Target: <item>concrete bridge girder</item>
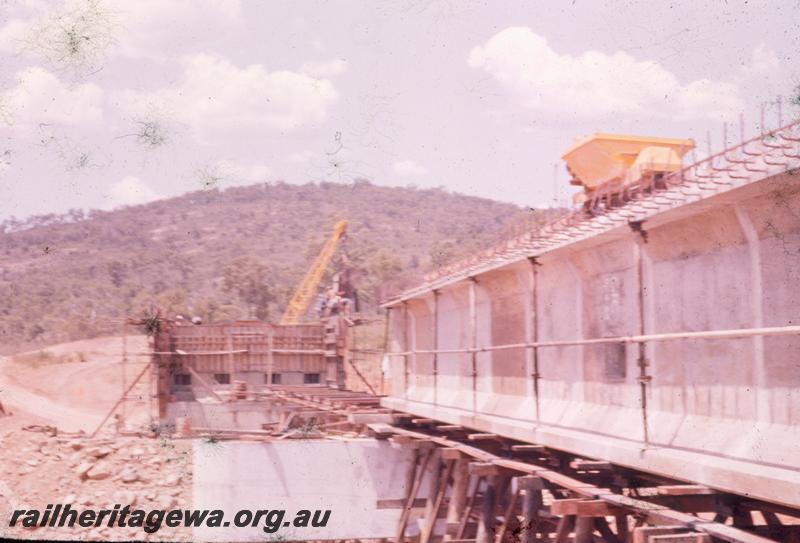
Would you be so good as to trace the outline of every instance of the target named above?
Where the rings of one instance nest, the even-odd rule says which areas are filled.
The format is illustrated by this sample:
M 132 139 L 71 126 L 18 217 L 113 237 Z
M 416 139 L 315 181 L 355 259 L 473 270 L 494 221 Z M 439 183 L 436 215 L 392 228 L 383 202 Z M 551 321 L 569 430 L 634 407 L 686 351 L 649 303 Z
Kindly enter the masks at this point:
M 632 448 L 673 449 L 705 457 L 708 466 L 687 466 L 682 470 L 711 484 L 716 458 L 749 463 L 754 473 L 766 466 L 800 468 L 800 450 L 795 445 L 800 434 L 800 394 L 795 392 L 799 376 L 790 372 L 792 353 L 800 352 L 800 337 L 792 336 L 646 342 L 641 353 L 637 344 L 568 345 L 532 348 L 524 346 L 535 336 L 540 342 L 652 334 L 797 325 L 787 299 L 800 306 L 800 295 L 788 286 L 800 266 L 800 223 L 791 210 L 800 208 L 800 189 L 789 174 L 752 184 L 654 216 L 643 223 L 646 237 L 626 226 L 538 256 L 534 289 L 530 262 L 521 260 L 438 289 L 438 364 L 435 391 L 415 390 L 411 400 L 420 405 L 395 403 L 391 397 L 384 404 L 451 422 L 496 432 L 501 425 L 509 436 L 539 443 L 551 431 L 584 433 L 587 439 L 620 440 Z M 425 347 L 396 345 L 396 349 L 433 350 L 433 294 L 424 307 L 411 298 L 406 306 L 416 317 L 416 335 L 427 334 Z M 589 452 L 573 434 L 566 440 L 548 437 L 579 452 Z M 470 333 L 475 335 L 476 376 L 470 372 Z M 470 290 L 474 291 L 475 332 L 470 329 Z M 532 378 L 531 363 L 536 354 L 538 379 Z M 484 351 L 479 349 L 516 344 L 522 346 Z M 591 447 L 605 459 L 608 447 Z M 795 489 L 790 500 L 800 504 L 800 495 Z M 735 475 L 724 483 L 736 488 Z

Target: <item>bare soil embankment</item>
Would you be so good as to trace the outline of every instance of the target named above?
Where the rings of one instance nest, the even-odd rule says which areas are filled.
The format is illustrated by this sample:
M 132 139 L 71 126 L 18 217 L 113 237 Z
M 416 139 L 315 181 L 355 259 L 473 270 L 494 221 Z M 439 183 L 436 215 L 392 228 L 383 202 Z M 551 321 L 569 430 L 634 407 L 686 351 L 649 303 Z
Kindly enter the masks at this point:
M 0 417 L 0 537 L 32 539 L 155 540 L 189 540 L 190 530 L 163 528 L 152 536 L 139 528 L 39 528 L 7 527 L 11 510 L 35 508 L 43 511 L 48 504 L 71 504 L 73 508 L 111 509 L 117 504 L 147 510 L 191 507 L 191 445 L 189 441 L 117 435 L 113 417 L 96 438 L 88 438 L 122 394 L 124 384 L 129 383 L 146 368 L 147 357 L 131 355 L 147 351 L 147 338 L 143 336 L 127 337 L 128 362 L 122 363 L 122 337 L 101 338 L 58 345 L 42 350 L 0 359 L 0 401 L 9 415 Z M 138 402 L 126 404 L 125 426 L 129 429 L 147 427 L 147 395 L 149 380 L 147 373 L 132 392 Z

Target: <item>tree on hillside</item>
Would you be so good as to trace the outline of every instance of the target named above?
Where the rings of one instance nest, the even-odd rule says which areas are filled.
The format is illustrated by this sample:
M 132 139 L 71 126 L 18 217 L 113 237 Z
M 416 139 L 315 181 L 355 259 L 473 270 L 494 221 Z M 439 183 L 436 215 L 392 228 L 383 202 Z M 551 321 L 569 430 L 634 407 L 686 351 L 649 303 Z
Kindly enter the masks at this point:
M 431 263 L 434 268 L 438 268 L 448 263 L 454 259 L 458 253 L 457 245 L 450 239 L 445 239 L 443 240 L 437 240 L 433 245 L 430 251 L 430 257 Z
M 241 300 L 251 308 L 251 315 L 262 320 L 269 320 L 270 314 L 270 304 L 274 302 L 276 298 L 271 286 L 272 271 L 258 260 L 250 256 L 242 256 L 235 259 L 224 269 L 222 288 L 225 292 L 236 294 Z
M 118 288 L 122 286 L 124 282 L 127 272 L 126 267 L 124 263 L 116 260 L 112 260 L 107 264 L 108 272 L 109 277 L 113 286 Z
M 165 289 L 155 293 L 149 290 L 143 290 L 131 297 L 127 305 L 127 314 L 139 317 L 149 317 L 158 313 L 165 317 L 172 318 L 177 315 L 181 315 L 185 317 L 191 317 L 187 304 L 187 294 L 185 290 L 181 288 L 173 288 L 171 289 Z
M 397 290 L 403 284 L 398 280 L 403 270 L 403 261 L 395 255 L 384 251 L 379 251 L 368 263 L 366 274 L 364 281 L 369 301 L 375 306 L 386 298 L 390 292 Z
M 319 251 L 337 217 L 348 218 L 348 237 L 337 250 L 337 257 L 319 288 L 329 288 L 333 273 L 347 269 L 359 297 L 361 312 L 375 314 L 379 300 L 418 283 L 430 267 L 496 240 L 503 226 L 526 214 L 547 218 L 550 211 L 526 212 L 512 205 L 431 190 L 411 190 L 363 184 L 292 185 L 278 182 L 216 191 L 205 190 L 132 208 L 12 219 L 0 223 L 0 354 L 34 348 L 57 342 L 119 333 L 123 317 L 149 317 L 160 311 L 161 316 L 200 316 L 206 322 L 221 322 L 255 316 L 276 318 Z

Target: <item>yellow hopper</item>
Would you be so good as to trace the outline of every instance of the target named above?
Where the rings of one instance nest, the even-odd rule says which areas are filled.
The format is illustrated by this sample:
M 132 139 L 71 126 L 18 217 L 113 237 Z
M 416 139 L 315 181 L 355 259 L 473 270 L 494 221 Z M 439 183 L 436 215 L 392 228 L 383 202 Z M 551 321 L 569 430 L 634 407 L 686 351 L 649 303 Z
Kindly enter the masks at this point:
M 597 133 L 588 137 L 578 138 L 571 148 L 562 155 L 573 178 L 572 184 L 584 186 L 587 190 L 591 190 L 604 183 L 624 177 L 625 172 L 631 170 L 629 178 L 636 179 L 645 171 L 675 171 L 680 168 L 681 160 L 685 153 L 695 147 L 693 139 L 674 139 Z

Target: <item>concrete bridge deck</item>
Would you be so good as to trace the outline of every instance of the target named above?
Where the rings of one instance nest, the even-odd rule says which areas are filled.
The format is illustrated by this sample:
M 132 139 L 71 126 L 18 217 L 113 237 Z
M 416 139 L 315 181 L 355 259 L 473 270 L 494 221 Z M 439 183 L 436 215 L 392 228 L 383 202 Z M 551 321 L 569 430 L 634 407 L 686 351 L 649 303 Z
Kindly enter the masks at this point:
M 717 541 L 757 543 L 791 540 L 799 535 L 800 511 L 702 485 L 697 485 L 544 446 L 528 444 L 491 433 L 480 433 L 470 428 L 380 408 L 374 396 L 331 390 L 290 387 L 275 391 L 269 401 L 284 424 L 269 436 L 250 435 L 245 441 L 229 434 L 219 447 L 208 441 L 208 432 L 194 439 L 196 470 L 194 482 L 196 502 L 210 508 L 222 504 L 227 511 L 269 499 L 267 505 L 293 511 L 299 508 L 331 508 L 331 522 L 324 530 L 292 530 L 291 540 L 384 538 L 398 541 L 413 538 L 423 543 L 442 540 L 487 542 L 512 537 L 521 541 L 615 541 L 649 542 L 651 536 L 672 534 L 676 538 L 657 541 Z M 264 540 L 264 532 L 258 525 L 249 531 L 236 530 L 237 539 Z M 207 530 L 195 536 L 220 541 L 235 532 Z M 299 439 L 294 429 L 314 427 L 322 432 L 311 439 Z

